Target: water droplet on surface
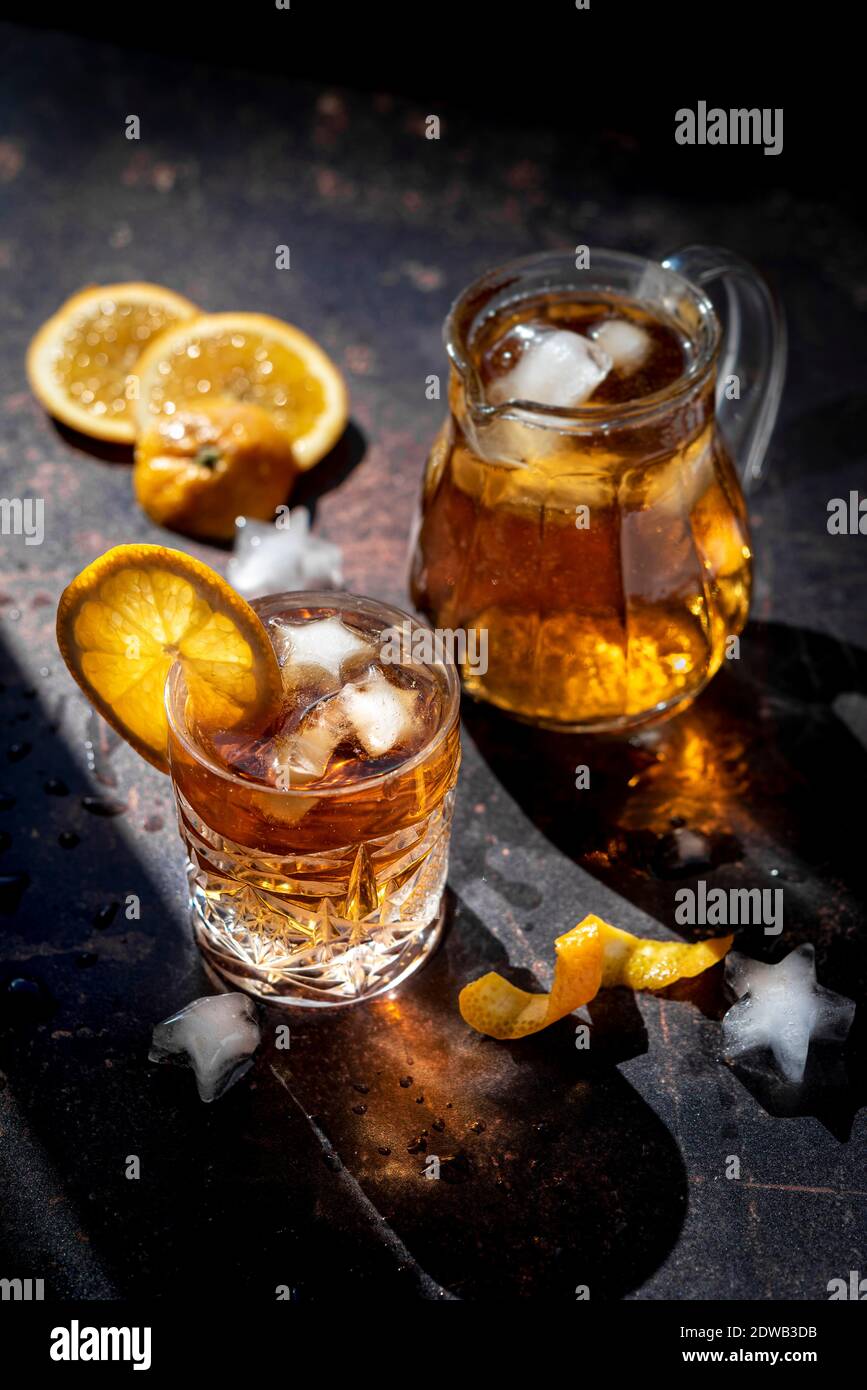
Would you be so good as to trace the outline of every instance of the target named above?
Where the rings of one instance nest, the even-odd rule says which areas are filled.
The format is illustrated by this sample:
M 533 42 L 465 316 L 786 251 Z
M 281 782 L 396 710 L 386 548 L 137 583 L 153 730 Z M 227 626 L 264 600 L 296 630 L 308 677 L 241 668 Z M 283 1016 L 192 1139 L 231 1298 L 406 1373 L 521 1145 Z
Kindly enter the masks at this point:
M 94 915 L 93 920 L 94 927 L 99 930 L 103 930 L 109 927 L 113 921 L 118 911 L 120 906 L 118 902 L 113 902 L 100 907 Z
M 81 801 L 82 807 L 92 815 L 109 818 L 118 816 L 125 813 L 128 805 L 119 801 L 100 797 L 84 796 Z
M 69 831 L 64 831 L 58 837 L 58 844 L 65 849 L 71 849 L 76 847 L 80 842 L 80 838 L 75 832 Z
M 56 1008 L 56 1003 L 48 989 L 39 979 L 26 976 L 13 975 L 6 977 L 0 989 L 0 1013 L 12 1023 L 38 1022 L 50 1016 Z
M 155 833 L 163 829 L 164 823 L 162 817 L 155 815 L 147 817 L 143 823 L 143 829 L 149 833 Z
M 7 759 L 9 762 L 16 763 L 24 759 L 32 750 L 32 745 L 28 742 L 22 742 L 18 743 L 14 743 L 7 748 Z
M 407 1151 L 412 1154 L 426 1151 L 426 1141 L 423 1136 L 419 1135 L 410 1141 L 407 1145 Z
M 369 1088 L 365 1083 L 355 1082 L 352 1085 L 354 1090 L 360 1094 L 365 1095 L 369 1093 Z
M 389 1156 L 391 1153 L 391 1149 L 386 1146 L 378 1146 L 378 1153 L 383 1156 Z
M 470 1128 L 473 1133 L 480 1134 L 485 1131 L 486 1127 L 485 1123 L 481 1121 L 476 1121 L 470 1124 Z
M 44 791 L 49 795 L 61 797 L 69 794 L 69 788 L 65 782 L 59 778 L 50 778 L 44 784 Z
M 359 1104 L 352 1107 L 352 1110 L 354 1114 L 361 1116 L 367 1113 L 367 1106 L 363 1104 Z
M 400 1087 L 405 1089 L 411 1087 L 413 1083 L 413 1078 L 410 1076 L 405 1076 L 399 1080 Z
M 0 914 L 11 916 L 17 911 L 23 894 L 30 883 L 30 877 L 25 873 L 15 873 L 6 875 L 0 875 Z
M 439 1118 L 432 1122 L 432 1128 L 439 1133 L 445 1131 L 445 1122 L 443 1119 Z

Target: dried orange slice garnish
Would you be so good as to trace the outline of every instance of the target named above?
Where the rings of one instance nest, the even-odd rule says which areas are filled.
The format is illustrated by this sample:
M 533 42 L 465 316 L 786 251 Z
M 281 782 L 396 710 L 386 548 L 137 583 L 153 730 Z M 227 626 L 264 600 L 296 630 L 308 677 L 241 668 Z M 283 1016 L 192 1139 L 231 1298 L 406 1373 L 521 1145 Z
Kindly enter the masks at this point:
M 88 566 L 64 591 L 57 613 L 57 641 L 68 668 L 101 715 L 147 760 L 167 772 L 167 722 L 164 701 L 165 679 L 174 661 L 182 662 L 196 721 L 213 729 L 266 723 L 278 706 L 281 695 L 280 673 L 269 638 L 255 612 L 216 572 L 188 555 L 161 546 L 140 544 L 115 547 Z
M 174 415 L 183 405 L 211 396 L 227 396 L 266 409 L 286 436 L 300 470 L 310 468 L 330 450 L 345 428 L 349 408 L 344 380 L 334 363 L 314 341 L 296 327 L 272 317 L 253 313 L 228 312 L 201 316 L 173 327 L 144 354 L 138 368 L 140 376 L 139 425 L 143 433 L 159 415 Z
M 694 976 L 720 961 L 732 945 L 733 935 L 693 944 L 652 941 L 618 930 L 592 914 L 555 941 L 555 971 L 550 994 L 535 994 L 517 988 L 496 972 L 489 972 L 460 991 L 459 1006 L 463 1019 L 477 1031 L 500 1040 L 515 1040 L 537 1032 L 569 1014 L 594 998 L 600 987 L 623 985 L 636 989 L 659 990 L 681 978 Z
M 189 300 L 161 286 L 137 282 L 88 287 L 66 301 L 34 336 L 27 353 L 27 372 L 32 390 L 47 410 L 61 422 L 92 437 L 122 443 L 132 443 L 136 434 L 135 399 L 139 389 L 137 366 L 142 353 L 159 333 L 200 312 Z

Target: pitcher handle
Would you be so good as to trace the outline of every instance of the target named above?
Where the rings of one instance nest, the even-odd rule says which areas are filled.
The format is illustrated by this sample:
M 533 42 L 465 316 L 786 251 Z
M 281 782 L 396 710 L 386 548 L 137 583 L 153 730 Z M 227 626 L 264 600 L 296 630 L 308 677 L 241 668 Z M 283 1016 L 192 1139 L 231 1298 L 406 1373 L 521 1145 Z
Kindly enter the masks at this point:
M 716 415 L 725 441 L 740 473 L 745 493 L 754 488 L 762 477 L 766 453 L 778 411 L 785 377 L 787 348 L 785 319 L 781 305 L 762 276 L 747 262 L 724 248 L 691 244 L 668 255 L 661 263 L 703 289 L 719 279 L 725 291 L 726 324 L 717 380 Z M 738 397 L 733 395 L 731 377 L 737 377 Z

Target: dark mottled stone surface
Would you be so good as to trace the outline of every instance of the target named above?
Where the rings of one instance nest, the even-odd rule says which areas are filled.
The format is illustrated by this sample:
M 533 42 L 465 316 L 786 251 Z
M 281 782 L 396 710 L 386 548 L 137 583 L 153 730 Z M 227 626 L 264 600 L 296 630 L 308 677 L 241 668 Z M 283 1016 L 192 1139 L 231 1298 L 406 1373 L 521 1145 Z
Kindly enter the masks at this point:
M 230 74 L 47 33 L 5 29 L 2 61 L 0 287 L 3 299 L 0 495 L 45 498 L 45 544 L 0 541 L 0 722 L 0 1191 L 4 1225 L 0 1274 L 45 1277 L 49 1296 L 263 1295 L 284 1283 L 304 1302 L 351 1296 L 573 1298 L 580 1283 L 596 1298 L 823 1299 L 828 1280 L 864 1265 L 863 1019 L 844 1057 L 795 1098 L 720 1063 L 718 1021 L 725 1007 L 719 971 L 658 998 L 611 991 L 593 1003 L 590 1053 L 574 1048 L 574 1020 L 512 1047 L 471 1035 L 455 1009 L 459 986 L 491 965 L 550 977 L 551 941 L 589 910 L 648 935 L 674 930 L 674 891 L 695 881 L 696 862 L 678 867 L 680 829 L 706 837 L 710 883 L 785 888 L 785 947 L 814 940 L 820 979 L 863 1002 L 865 985 L 863 790 L 867 771 L 864 538 L 827 535 L 826 502 L 864 484 L 865 246 L 859 230 L 828 198 L 788 192 L 770 166 L 763 186 L 684 195 L 629 184 L 633 148 L 615 141 L 575 167 L 568 133 L 508 129 L 445 108 L 441 142 L 421 138 L 425 108 L 405 100 Z M 785 300 L 791 335 L 791 372 L 764 488 L 751 500 L 758 567 L 756 601 L 741 653 L 688 715 L 637 745 L 583 747 L 468 708 L 446 943 L 398 997 L 329 1017 L 293 1016 L 289 1053 L 268 1042 L 248 1078 L 212 1108 L 199 1105 L 190 1075 L 147 1063 L 151 1025 L 210 987 L 189 939 L 170 785 L 123 746 L 108 756 L 114 787 L 94 782 L 85 759 L 86 710 L 52 643 L 55 600 L 73 572 L 117 540 L 169 540 L 134 508 L 127 461 L 56 428 L 29 395 L 22 365 L 29 336 L 64 297 L 89 281 L 162 280 L 206 307 L 272 311 L 312 331 L 347 371 L 354 424 L 340 447 L 302 486 L 320 532 L 343 546 L 349 587 L 403 603 L 405 546 L 424 456 L 442 408 L 425 400 L 425 376 L 444 369 L 439 326 L 452 295 L 483 268 L 515 254 L 581 241 L 658 254 L 683 241 L 728 244 L 764 268 Z M 572 769 L 590 760 L 595 791 L 576 794 Z M 772 956 L 782 945 L 748 932 L 747 948 Z M 292 272 L 274 270 L 274 246 L 291 244 Z M 141 115 L 142 141 L 124 140 L 126 114 Z M 95 794 L 127 809 L 94 815 Z M 423 1176 L 430 1155 L 442 1160 L 440 1181 Z M 225 551 L 188 547 L 220 568 Z M 128 1155 L 140 1157 L 141 1179 L 125 1178 Z M 740 1158 L 740 1180 L 726 1179 L 727 1156 Z M 127 895 L 141 899 L 140 920 L 127 918 Z

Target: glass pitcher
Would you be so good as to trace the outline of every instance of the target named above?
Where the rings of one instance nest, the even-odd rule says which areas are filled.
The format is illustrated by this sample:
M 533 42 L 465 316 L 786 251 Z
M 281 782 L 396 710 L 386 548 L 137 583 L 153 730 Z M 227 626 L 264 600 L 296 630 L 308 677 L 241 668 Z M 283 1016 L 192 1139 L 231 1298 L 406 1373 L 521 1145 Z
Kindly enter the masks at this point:
M 683 709 L 713 676 L 746 622 L 750 598 L 751 554 L 745 503 L 734 460 L 746 485 L 758 479 L 780 398 L 785 367 L 783 319 L 765 283 L 747 264 L 719 248 L 689 247 L 658 264 L 632 255 L 595 251 L 586 270 L 570 254 L 546 253 L 512 262 L 482 277 L 458 296 L 445 323 L 450 412 L 428 459 L 411 575 L 412 598 L 437 629 L 455 634 L 465 689 L 520 718 L 550 728 L 574 731 L 628 731 Z M 609 373 L 589 396 L 567 407 L 544 380 L 536 398 L 512 398 L 510 372 L 527 352 L 562 331 L 582 334 L 589 371 Z M 717 278 L 728 295 L 726 335 L 702 287 Z M 543 359 L 534 357 L 521 382 L 539 381 Z

